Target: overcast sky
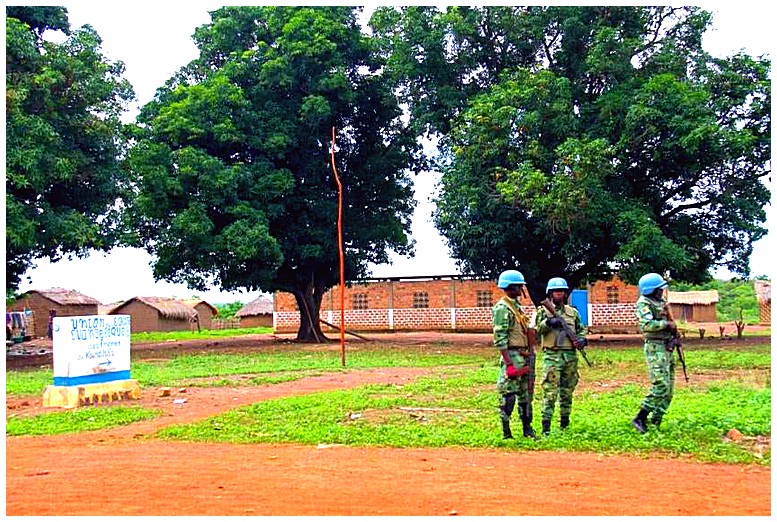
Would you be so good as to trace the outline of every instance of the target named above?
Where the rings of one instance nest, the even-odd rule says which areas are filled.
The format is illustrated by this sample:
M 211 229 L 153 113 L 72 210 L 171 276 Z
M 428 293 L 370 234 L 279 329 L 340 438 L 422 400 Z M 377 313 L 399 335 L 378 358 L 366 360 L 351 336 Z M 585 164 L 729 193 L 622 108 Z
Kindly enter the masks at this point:
M 67 6 L 71 28 L 91 24 L 103 40 L 102 53 L 112 60 L 122 60 L 126 66 L 125 76 L 133 86 L 138 100 L 124 119 L 131 122 L 139 107 L 149 102 L 157 89 L 181 67 L 197 56 L 197 50 L 190 38 L 195 28 L 210 21 L 209 12 L 224 4 L 218 2 L 192 1 L 184 3 L 139 1 L 128 3 L 67 1 L 55 3 Z M 212 303 L 247 302 L 258 296 L 258 292 L 221 292 L 216 289 L 204 292 L 190 290 L 184 285 L 153 281 L 150 265 L 151 258 L 144 250 L 121 248 L 107 254 L 95 253 L 86 259 L 62 260 L 55 263 L 40 259 L 37 267 L 25 274 L 20 290 L 60 287 L 77 290 L 106 304 L 139 296 L 171 296 L 184 298 L 195 295 Z M 714 13 L 713 27 L 705 36 L 704 47 L 714 55 L 727 56 L 741 49 L 753 56 L 773 55 L 773 18 L 764 11 L 761 2 L 704 2 L 699 5 Z M 415 259 L 392 256 L 393 264 L 375 267 L 372 274 L 377 277 L 390 276 L 446 275 L 458 273 L 455 263 L 448 256 L 448 249 L 430 221 L 432 207 L 429 203 L 437 180 L 434 175 L 417 177 L 415 182 L 416 198 L 419 204 L 413 218 L 412 235 L 417 242 Z M 750 264 L 753 275 L 772 274 L 767 252 L 774 239 L 769 235 L 757 243 Z M 769 229 L 773 222 L 771 205 L 767 209 Z M 719 273 L 718 277 L 727 278 L 731 274 Z M 226 5 L 238 5 L 245 2 L 230 2 Z

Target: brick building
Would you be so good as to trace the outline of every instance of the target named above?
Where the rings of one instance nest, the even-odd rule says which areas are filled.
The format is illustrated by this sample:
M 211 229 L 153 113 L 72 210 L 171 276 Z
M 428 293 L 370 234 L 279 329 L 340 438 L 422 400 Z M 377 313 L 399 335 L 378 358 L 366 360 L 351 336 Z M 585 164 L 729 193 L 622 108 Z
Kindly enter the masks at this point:
M 771 288 L 770 281 L 756 280 L 754 282 L 754 286 L 759 308 L 759 322 L 762 324 L 771 324 Z
M 362 280 L 346 287 L 344 295 L 344 311 L 346 328 L 357 331 L 382 331 L 429 330 L 486 332 L 491 330 L 491 307 L 503 294 L 494 281 L 456 275 L 444 276 L 392 278 Z M 616 276 L 609 280 L 589 284 L 585 290 L 575 290 L 585 294 L 583 316 L 591 333 L 639 333 L 634 307 L 639 295 L 638 287 L 626 283 Z M 702 322 L 715 321 L 715 305 L 718 300 L 716 291 L 704 292 L 669 292 L 669 299 L 678 320 Z M 298 331 L 299 315 L 294 297 L 287 293 L 276 293 L 273 317 L 274 330 L 279 333 Z M 330 324 L 340 326 L 340 295 L 339 286 L 327 292 L 322 300 L 320 318 Z M 533 314 L 535 309 L 528 298 L 522 298 L 522 304 L 528 313 Z
M 30 290 L 20 296 L 12 306 L 13 311 L 20 311 L 31 310 L 33 314 L 28 314 L 27 335 L 33 338 L 38 337 L 45 337 L 47 334 L 49 311 L 54 309 L 57 317 L 93 315 L 98 315 L 99 301 L 74 290 L 67 290 L 63 288 L 51 288 L 42 290 Z
M 365 279 L 346 287 L 344 295 L 345 328 L 360 331 L 446 330 L 455 331 L 491 331 L 491 307 L 503 294 L 493 280 L 484 280 L 455 275 L 445 276 Z M 299 314 L 294 297 L 288 293 L 276 293 L 272 326 L 276 332 L 296 332 L 299 325 Z M 338 285 L 326 293 L 322 300 L 320 319 L 339 327 L 340 321 L 340 290 Z M 534 308 L 528 298 L 522 298 L 522 305 L 532 314 Z
M 600 333 L 638 333 L 638 328 L 634 306 L 639 296 L 639 290 L 637 286 L 627 284 L 617 276 L 607 281 L 597 281 L 588 285 L 589 329 Z
M 443 276 L 393 278 L 361 280 L 345 288 L 344 303 L 346 328 L 357 331 L 382 331 L 427 330 L 484 332 L 491 331 L 491 307 L 503 294 L 494 281 L 456 275 Z M 639 333 L 634 305 L 639 297 L 639 289 L 616 276 L 609 280 L 588 284 L 586 290 L 574 290 L 584 294 L 582 315 L 590 333 Z M 694 322 L 715 322 L 718 291 L 668 292 L 668 299 L 674 315 L 679 321 Z M 276 293 L 272 325 L 277 333 L 296 332 L 299 325 L 299 314 L 294 297 L 288 293 Z M 320 319 L 339 327 L 340 317 L 340 293 L 338 285 L 326 293 L 322 301 Z M 534 308 L 529 299 L 523 296 L 520 303 L 530 315 L 534 313 Z

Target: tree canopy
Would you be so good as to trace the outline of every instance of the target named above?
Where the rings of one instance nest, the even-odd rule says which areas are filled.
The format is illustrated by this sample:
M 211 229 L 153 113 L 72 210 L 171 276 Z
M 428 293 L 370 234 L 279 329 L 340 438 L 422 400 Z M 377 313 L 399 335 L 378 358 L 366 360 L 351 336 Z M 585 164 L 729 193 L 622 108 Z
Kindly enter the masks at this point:
M 211 285 L 227 290 L 287 291 L 294 295 L 301 313 L 300 339 L 321 338 L 318 314 L 324 292 L 339 282 L 337 221 L 338 193 L 331 166 L 332 128 L 336 130 L 335 164 L 344 186 L 344 236 L 347 278 L 366 276 L 368 264 L 388 262 L 388 249 L 404 254 L 413 251 L 408 236 L 414 202 L 409 172 L 421 168 L 419 146 L 403 121 L 391 78 L 381 73 L 384 65 L 368 37 L 362 33 L 357 17 L 360 7 L 224 7 L 211 13 L 211 22 L 195 29 L 194 40 L 201 54 L 169 80 L 140 112 L 136 140 L 127 163 L 139 190 L 131 213 L 138 235 L 147 250 L 155 257 L 154 277 L 188 284 L 191 288 L 204 289 Z
M 101 40 L 93 29 L 87 26 L 71 32 L 66 9 L 59 7 L 17 7 L 6 7 L 6 291 L 16 289 L 26 271 L 34 266 L 34 259 L 45 258 L 55 261 L 65 255 L 86 256 L 90 249 L 109 250 L 122 236 L 120 203 L 128 184 L 118 162 L 125 144 L 119 115 L 134 95 L 131 86 L 122 77 L 124 67 L 121 62 L 109 62 L 100 52 Z M 44 33 L 49 30 L 61 31 L 68 36 L 62 44 L 44 40 Z
M 670 272 L 673 278 L 693 283 L 708 280 L 710 268 L 723 267 L 746 276 L 753 243 L 765 235 L 763 208 L 771 197 L 762 180 L 770 174 L 770 60 L 739 54 L 720 60 L 702 51 L 702 37 L 710 23 L 710 14 L 697 8 L 615 6 L 593 7 L 550 7 L 449 7 L 444 13 L 430 7 L 379 8 L 370 20 L 391 72 L 399 81 L 417 133 L 440 136 L 439 165 L 443 173 L 434 219 L 457 261 L 465 270 L 494 277 L 505 268 L 519 268 L 531 283 L 536 298 L 544 292 L 545 281 L 554 276 L 566 277 L 571 286 L 617 272 L 632 283 L 647 271 Z

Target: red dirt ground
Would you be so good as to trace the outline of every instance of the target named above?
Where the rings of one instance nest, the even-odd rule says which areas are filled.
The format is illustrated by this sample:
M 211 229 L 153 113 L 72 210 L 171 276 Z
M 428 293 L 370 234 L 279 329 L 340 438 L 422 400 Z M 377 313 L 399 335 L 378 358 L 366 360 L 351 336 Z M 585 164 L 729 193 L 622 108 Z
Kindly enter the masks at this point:
M 198 420 L 241 405 L 277 397 L 376 383 L 400 383 L 412 381 L 426 372 L 421 368 L 396 368 L 374 370 L 352 370 L 338 374 L 309 377 L 295 382 L 255 387 L 174 389 L 171 396 L 162 397 L 159 389 L 143 389 L 142 405 L 165 410 L 162 417 L 118 428 L 86 433 L 39 437 L 7 437 L 6 442 L 6 515 L 112 516 L 215 515 L 262 516 L 333 515 L 464 515 L 614 515 L 627 516 L 716 515 L 771 515 L 771 467 L 696 463 L 677 459 L 648 459 L 580 453 L 524 452 L 454 448 L 424 449 L 367 448 L 332 445 L 307 446 L 294 444 L 242 445 L 172 442 L 152 438 L 160 427 Z M 399 342 L 423 344 L 450 340 L 445 334 L 407 335 L 369 336 Z M 30 414 L 42 409 L 38 396 L 7 402 L 7 414 Z M 132 346 L 145 357 L 163 357 L 167 349 L 202 351 L 203 342 L 164 347 Z M 456 336 L 458 340 L 470 345 L 489 344 L 488 335 Z M 245 348 L 245 342 L 225 340 L 209 347 L 237 351 Z M 252 339 L 249 344 L 276 342 L 268 336 Z M 175 405 L 172 400 L 183 398 L 187 402 Z

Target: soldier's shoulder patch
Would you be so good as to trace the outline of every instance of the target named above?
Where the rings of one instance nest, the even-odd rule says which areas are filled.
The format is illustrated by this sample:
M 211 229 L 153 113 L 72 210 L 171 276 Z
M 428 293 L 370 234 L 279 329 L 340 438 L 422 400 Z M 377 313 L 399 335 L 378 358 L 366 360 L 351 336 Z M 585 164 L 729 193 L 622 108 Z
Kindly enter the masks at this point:
M 653 320 L 654 316 L 652 311 L 649 305 L 645 304 L 639 308 L 639 313 L 641 317 L 647 320 Z

